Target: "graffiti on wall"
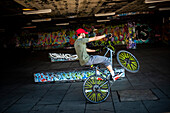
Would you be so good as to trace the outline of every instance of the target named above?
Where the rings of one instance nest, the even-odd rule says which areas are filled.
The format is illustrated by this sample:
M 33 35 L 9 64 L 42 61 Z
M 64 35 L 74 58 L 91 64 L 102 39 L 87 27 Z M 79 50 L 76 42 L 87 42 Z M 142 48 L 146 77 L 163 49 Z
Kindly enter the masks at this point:
M 50 72 L 38 73 L 34 73 L 34 82 L 46 82 L 61 81 L 65 81 L 78 80 L 82 80 L 88 78 L 90 76 L 95 74 L 95 71 L 93 70 L 89 70 L 91 69 L 87 70 L 74 71 L 66 72 Z M 119 73 L 121 72 L 123 73 L 121 77 L 125 77 L 125 70 L 122 68 L 115 68 L 114 67 L 115 73 Z M 104 70 L 103 69 L 104 73 L 108 75 L 110 72 L 108 70 Z M 102 76 L 106 77 L 106 75 L 104 75 Z
M 117 25 L 111 26 L 113 25 L 107 26 L 103 24 L 97 25 L 92 24 L 90 25 L 85 25 L 85 24 L 81 27 L 84 28 L 89 34 L 85 36 L 87 37 L 98 36 L 103 34 L 106 33 L 112 33 L 113 37 L 111 39 L 112 43 L 116 45 L 123 45 L 127 44 L 129 46 L 131 39 L 133 42 L 134 43 L 143 43 L 145 40 L 147 44 L 147 41 L 146 41 L 149 36 L 149 33 L 151 29 L 145 25 L 141 25 L 137 24 L 134 22 L 130 22 L 126 24 Z M 19 37 L 19 36 L 16 38 L 17 46 L 20 47 L 26 48 L 31 47 L 37 48 L 39 47 L 43 47 L 47 49 L 51 49 L 64 47 L 68 47 L 73 46 L 77 36 L 76 35 L 76 29 L 61 29 L 55 32 L 43 33 L 39 33 L 31 35 L 26 35 L 29 33 L 25 33 L 25 36 L 23 35 L 24 33 Z M 89 43 L 88 45 L 91 46 L 104 46 L 107 39 L 102 39 L 102 40 Z M 20 38 L 20 37 L 24 37 L 25 38 Z
M 148 41 L 149 35 L 152 29 L 147 25 L 145 24 L 137 24 L 136 27 L 136 39 L 137 41 L 135 42 L 140 43 L 148 43 L 149 39 Z
M 76 55 L 69 54 L 59 53 L 49 53 L 49 57 L 51 58 L 51 62 L 62 61 L 71 61 L 78 60 L 78 56 Z

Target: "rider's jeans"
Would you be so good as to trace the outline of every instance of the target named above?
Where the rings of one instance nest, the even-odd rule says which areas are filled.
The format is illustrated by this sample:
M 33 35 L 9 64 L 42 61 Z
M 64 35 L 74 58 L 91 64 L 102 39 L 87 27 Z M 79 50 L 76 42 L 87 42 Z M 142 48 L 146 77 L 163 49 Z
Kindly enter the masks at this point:
M 112 65 L 111 64 L 110 60 L 106 57 L 97 55 L 91 55 L 89 60 L 85 65 L 99 64 L 102 64 L 106 66 L 104 67 L 110 66 L 108 65 Z

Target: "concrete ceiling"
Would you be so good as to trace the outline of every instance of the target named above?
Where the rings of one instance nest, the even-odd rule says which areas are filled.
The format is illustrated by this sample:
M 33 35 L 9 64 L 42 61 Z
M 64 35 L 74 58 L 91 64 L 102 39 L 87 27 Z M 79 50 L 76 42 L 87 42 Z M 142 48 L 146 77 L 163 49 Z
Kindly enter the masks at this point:
M 13 0 L 17 3 L 26 8 L 32 8 L 36 10 L 39 9 L 52 9 L 52 11 L 51 13 L 46 15 L 51 17 L 70 16 L 85 17 L 94 16 L 94 14 L 101 13 L 105 13 L 116 12 L 117 14 L 120 13 L 132 12 L 143 11 L 150 11 L 157 10 L 157 8 L 162 7 L 168 7 L 169 1 L 167 5 L 167 1 L 169 0 L 165 0 L 165 2 L 159 2 L 153 4 L 151 3 L 146 4 L 144 0 Z M 148 8 L 149 6 L 153 6 L 151 5 L 156 5 L 157 7 L 153 9 Z M 155 1 L 153 0 L 145 0 L 148 1 Z
M 166 7 L 170 7 L 170 0 L 161 0 L 165 2 L 145 3 L 145 0 L 0 0 L 0 8 L 1 12 L 0 13 L 1 19 L 4 19 L 4 21 L 10 21 L 10 19 L 17 20 L 19 20 L 16 22 L 27 22 L 33 20 L 31 19 L 51 18 L 56 21 L 54 22 L 55 24 L 57 20 L 67 20 L 70 18 L 74 18 L 79 19 L 84 18 L 88 19 L 89 18 L 95 18 L 94 14 L 116 12 L 114 13 L 119 14 L 133 12 L 154 11 L 158 11 L 159 8 Z M 31 8 L 35 10 L 47 9 L 51 9 L 52 11 L 53 12 L 45 14 L 29 15 L 24 15 L 22 9 L 25 8 Z M 157 6 L 154 8 L 149 8 L 149 6 Z M 157 0 L 146 0 L 147 1 L 159 1 Z M 2 25 L 5 22 L 1 22 Z

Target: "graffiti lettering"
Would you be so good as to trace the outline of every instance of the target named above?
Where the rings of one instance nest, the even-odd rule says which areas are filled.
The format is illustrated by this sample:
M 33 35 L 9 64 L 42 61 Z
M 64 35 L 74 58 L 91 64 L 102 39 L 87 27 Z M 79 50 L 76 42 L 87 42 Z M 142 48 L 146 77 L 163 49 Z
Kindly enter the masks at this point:
M 90 76 L 95 74 L 95 71 L 93 70 L 89 70 L 91 69 L 87 70 L 74 71 L 66 72 L 52 72 L 38 73 L 34 73 L 34 81 L 37 82 L 45 82 L 60 81 L 64 81 L 77 80 L 81 80 L 85 79 Z M 125 77 L 125 69 L 121 68 L 114 68 L 115 72 L 115 73 L 119 73 L 121 72 L 123 73 L 121 77 Z M 109 74 L 110 72 L 108 70 L 104 70 L 104 72 L 105 74 Z M 106 77 L 106 75 L 104 75 L 102 76 Z
M 79 58 L 77 57 L 79 56 L 70 54 L 58 53 L 49 53 L 49 57 L 54 61 L 54 59 L 57 61 L 63 61 L 63 60 L 60 59 L 64 59 L 64 61 L 65 61 L 76 60 Z

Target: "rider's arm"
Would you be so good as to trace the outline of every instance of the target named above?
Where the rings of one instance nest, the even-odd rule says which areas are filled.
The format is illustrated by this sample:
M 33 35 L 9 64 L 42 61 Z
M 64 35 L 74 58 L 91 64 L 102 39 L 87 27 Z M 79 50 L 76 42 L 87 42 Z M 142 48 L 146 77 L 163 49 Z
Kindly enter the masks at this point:
M 106 35 L 100 35 L 102 36 L 98 36 L 91 38 L 90 37 L 88 42 L 96 41 L 102 39 L 106 37 Z
M 94 50 L 86 48 L 86 51 L 89 52 L 96 52 L 96 50 Z

